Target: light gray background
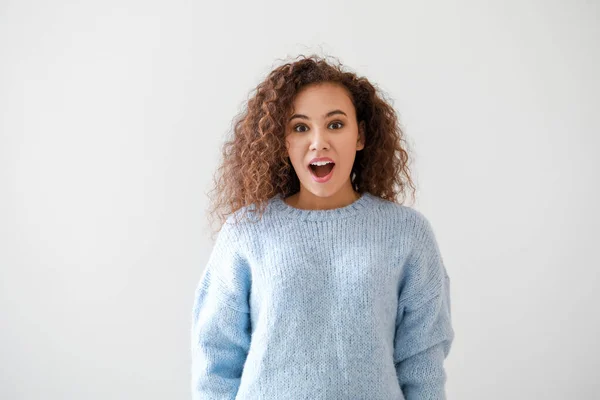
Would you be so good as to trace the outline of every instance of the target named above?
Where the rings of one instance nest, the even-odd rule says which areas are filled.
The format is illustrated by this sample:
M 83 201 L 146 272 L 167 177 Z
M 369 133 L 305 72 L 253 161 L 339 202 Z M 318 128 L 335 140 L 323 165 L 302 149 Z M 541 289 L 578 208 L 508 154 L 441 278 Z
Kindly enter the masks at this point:
M 250 91 L 281 58 L 314 52 L 334 55 L 356 72 L 368 76 L 391 96 L 415 152 L 414 174 L 420 189 L 415 207 L 430 218 L 451 277 L 456 340 L 447 362 L 449 399 L 599 399 L 600 314 L 598 310 L 599 176 L 600 8 L 597 1 L 555 1 L 287 2 L 115 1 L 0 1 L 0 399 L 189 399 L 189 323 L 194 290 L 212 248 L 205 217 L 208 190 L 226 132 Z

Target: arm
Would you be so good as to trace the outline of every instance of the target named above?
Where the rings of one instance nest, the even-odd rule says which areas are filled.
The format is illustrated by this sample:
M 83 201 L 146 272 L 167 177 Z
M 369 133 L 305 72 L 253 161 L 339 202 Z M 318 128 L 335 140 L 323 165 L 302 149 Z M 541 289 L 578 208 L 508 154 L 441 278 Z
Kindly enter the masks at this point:
M 192 314 L 191 347 L 192 364 L 191 369 L 192 398 L 209 400 L 224 399 L 234 399 L 238 390 L 244 365 L 250 345 L 250 320 L 248 300 L 250 277 L 248 265 L 240 254 L 237 236 L 230 225 L 226 223 L 220 231 L 205 269 L 195 292 Z
M 450 282 L 432 229 L 428 221 L 423 218 L 421 228 L 418 232 L 416 246 L 404 268 L 398 305 L 396 328 L 394 358 L 398 380 L 406 400 L 420 400 L 429 399 L 446 400 L 445 388 L 446 376 L 443 363 L 450 351 L 454 336 L 451 320 L 450 299 Z

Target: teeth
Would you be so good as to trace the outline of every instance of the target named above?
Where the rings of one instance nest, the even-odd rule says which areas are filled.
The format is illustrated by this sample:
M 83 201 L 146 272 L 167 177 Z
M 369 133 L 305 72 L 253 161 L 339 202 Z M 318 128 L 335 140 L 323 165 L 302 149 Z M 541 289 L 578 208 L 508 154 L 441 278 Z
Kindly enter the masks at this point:
M 333 162 L 327 161 L 322 161 L 320 162 L 316 162 L 309 164 L 311 165 L 322 166 Z

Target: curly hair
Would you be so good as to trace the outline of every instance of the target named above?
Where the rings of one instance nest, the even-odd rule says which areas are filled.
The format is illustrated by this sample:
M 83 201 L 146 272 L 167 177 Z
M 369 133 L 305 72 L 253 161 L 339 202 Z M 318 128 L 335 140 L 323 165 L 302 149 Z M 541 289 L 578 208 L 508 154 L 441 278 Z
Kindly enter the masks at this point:
M 307 85 L 327 82 L 342 85 L 347 89 L 356 111 L 357 122 L 365 121 L 365 147 L 356 154 L 351 176 L 352 187 L 359 193 L 369 192 L 381 198 L 403 204 L 405 191 L 411 187 L 414 202 L 415 186 L 410 175 L 408 147 L 396 114 L 390 102 L 386 101 L 382 92 L 365 78 L 346 70 L 340 62 L 334 63 L 314 54 L 307 57 L 300 55 L 292 62 L 288 62 L 276 68 L 250 93 L 245 109 L 234 118 L 233 137 L 225 142 L 222 149 L 222 160 L 214 176 L 211 203 L 208 215 L 218 219 L 221 227 L 230 214 L 238 214 L 238 210 L 256 211 L 262 216 L 269 198 L 279 193 L 286 197 L 300 191 L 300 183 L 288 157 L 285 139 L 285 126 L 296 94 Z

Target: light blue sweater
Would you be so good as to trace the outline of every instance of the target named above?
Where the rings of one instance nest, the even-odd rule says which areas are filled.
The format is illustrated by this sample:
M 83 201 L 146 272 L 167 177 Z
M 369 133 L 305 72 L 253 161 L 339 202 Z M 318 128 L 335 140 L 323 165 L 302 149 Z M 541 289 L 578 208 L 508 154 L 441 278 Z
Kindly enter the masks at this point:
M 445 399 L 446 373 L 444 367 L 454 336 L 451 320 L 450 299 L 450 281 L 430 223 L 420 211 L 365 193 L 349 206 L 328 210 L 303 210 L 287 205 L 280 194 L 271 198 L 261 220 L 256 213 L 251 221 L 236 222 L 232 214 L 220 231 L 196 290 L 193 305 L 191 329 L 191 386 L 193 399 L 293 400 L 306 399 L 356 399 L 375 400 L 406 399 L 410 400 Z

